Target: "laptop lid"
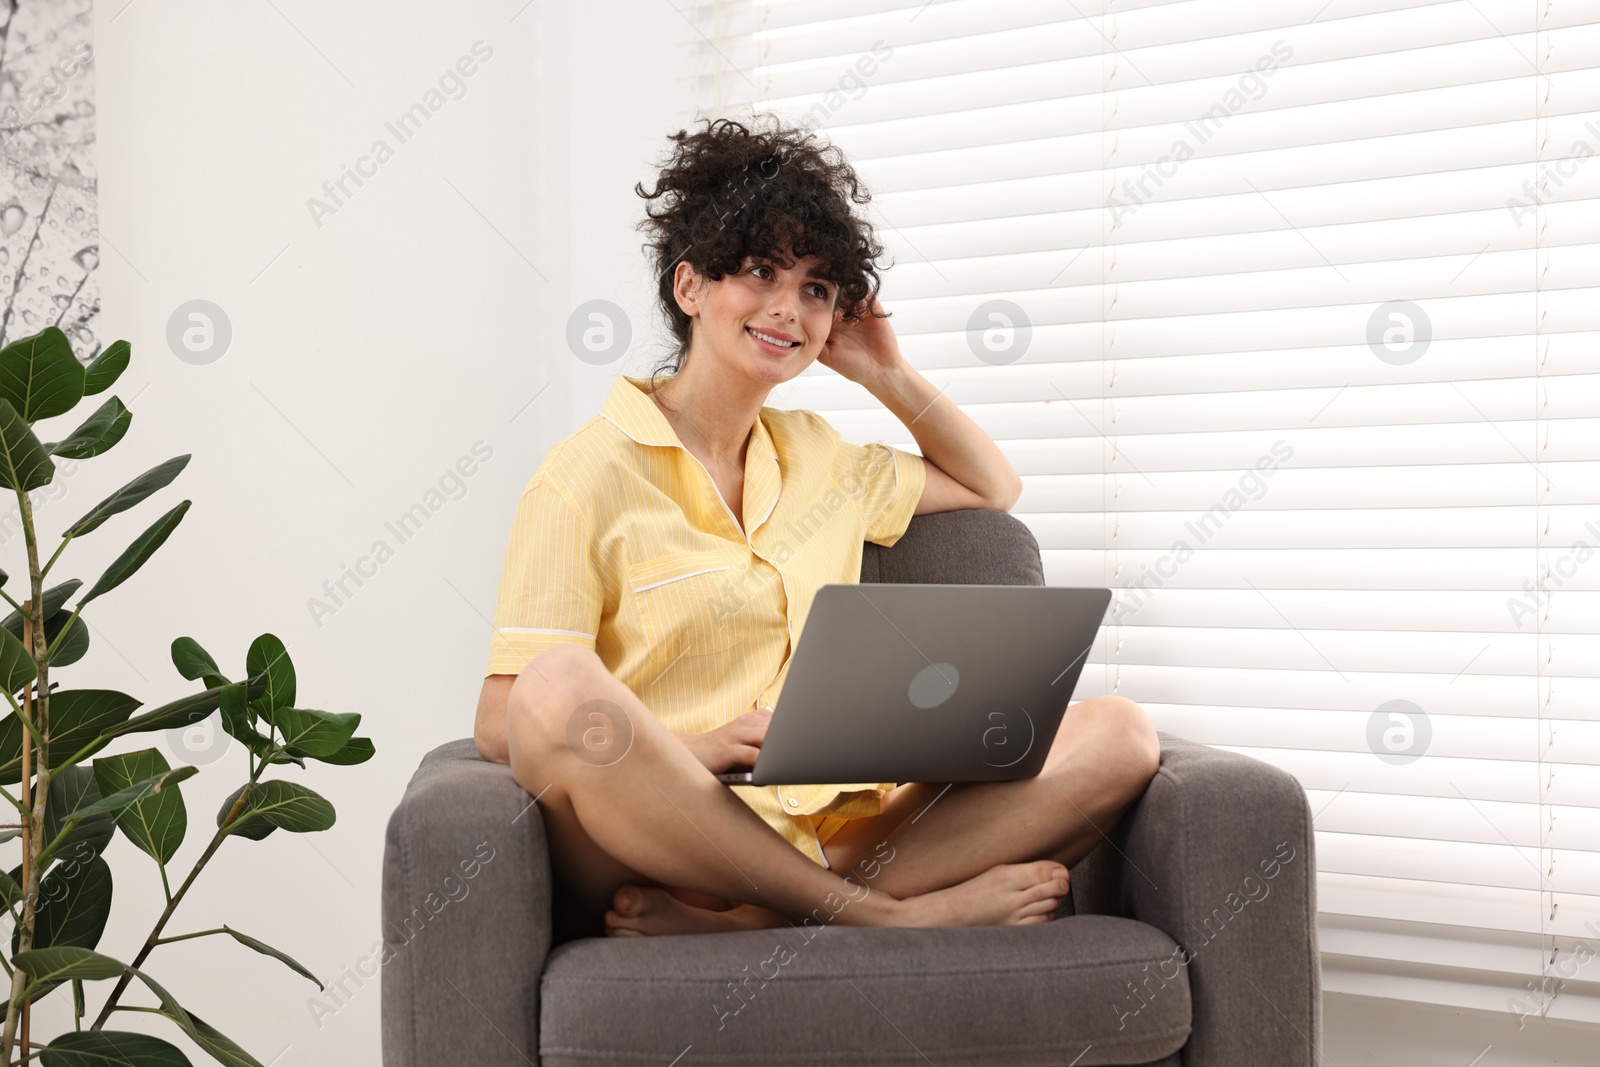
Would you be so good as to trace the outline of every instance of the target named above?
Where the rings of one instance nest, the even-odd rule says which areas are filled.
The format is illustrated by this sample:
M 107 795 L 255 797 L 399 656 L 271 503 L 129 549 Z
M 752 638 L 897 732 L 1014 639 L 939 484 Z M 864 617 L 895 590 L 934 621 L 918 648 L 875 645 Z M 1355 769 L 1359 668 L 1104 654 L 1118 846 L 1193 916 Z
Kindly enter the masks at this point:
M 723 781 L 759 784 L 1006 780 L 1036 775 L 1041 769 L 1111 599 L 1107 588 L 886 583 L 829 583 L 817 591 L 753 772 L 721 775 Z

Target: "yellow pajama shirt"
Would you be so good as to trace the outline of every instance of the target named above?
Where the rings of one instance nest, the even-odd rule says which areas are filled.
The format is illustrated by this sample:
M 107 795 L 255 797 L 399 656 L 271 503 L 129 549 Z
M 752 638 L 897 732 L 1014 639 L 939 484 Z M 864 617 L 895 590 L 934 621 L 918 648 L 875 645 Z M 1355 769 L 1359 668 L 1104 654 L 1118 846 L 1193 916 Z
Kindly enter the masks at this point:
M 864 540 L 891 547 L 906 530 L 928 476 L 921 456 L 880 443 L 848 444 L 824 418 L 810 411 L 762 408 L 747 447 L 741 528 L 703 465 L 686 449 L 647 392 L 649 379 L 618 376 L 600 413 L 549 450 L 518 501 L 503 562 L 486 675 L 519 673 L 535 655 L 559 643 L 590 647 L 669 729 L 684 734 L 710 731 L 761 704 L 775 707 L 813 597 L 821 584 L 858 581 Z M 850 783 L 839 785 L 731 786 L 737 796 L 797 848 L 825 867 L 821 843 L 849 819 L 876 814 L 895 783 Z

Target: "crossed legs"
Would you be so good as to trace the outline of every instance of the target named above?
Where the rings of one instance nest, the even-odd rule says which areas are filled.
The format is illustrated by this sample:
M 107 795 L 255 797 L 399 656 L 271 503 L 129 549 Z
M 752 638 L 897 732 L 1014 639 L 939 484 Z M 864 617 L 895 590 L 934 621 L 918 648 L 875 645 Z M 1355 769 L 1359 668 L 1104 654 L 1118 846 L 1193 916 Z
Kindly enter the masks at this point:
M 681 932 L 777 925 L 797 921 L 832 900 L 833 920 L 849 925 L 974 925 L 1047 921 L 1066 889 L 1066 866 L 1085 854 L 1147 784 L 1159 757 L 1155 736 L 1141 708 L 1121 698 L 1099 698 L 1071 706 L 1041 776 L 1011 783 L 903 784 L 886 797 L 881 814 L 849 822 L 826 844 L 827 870 L 794 848 L 720 783 L 588 649 L 561 645 L 536 657 L 513 684 L 506 711 L 512 775 L 541 805 L 557 877 L 589 914 L 607 913 L 608 933 Z M 869 889 L 840 875 L 893 849 L 893 861 L 874 866 Z M 717 912 L 704 907 L 725 902 L 736 905 Z M 588 746 L 593 736 L 610 745 Z

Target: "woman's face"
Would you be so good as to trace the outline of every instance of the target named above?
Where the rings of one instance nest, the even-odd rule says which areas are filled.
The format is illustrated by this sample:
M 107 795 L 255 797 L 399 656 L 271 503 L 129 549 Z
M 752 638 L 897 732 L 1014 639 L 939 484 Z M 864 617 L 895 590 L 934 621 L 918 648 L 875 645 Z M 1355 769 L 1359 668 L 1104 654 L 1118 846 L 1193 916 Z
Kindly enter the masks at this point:
M 747 258 L 739 272 L 714 281 L 701 277 L 685 262 L 678 263 L 674 290 L 681 308 L 692 317 L 690 355 L 704 348 L 713 360 L 736 365 L 759 380 L 780 384 L 798 375 L 820 355 L 834 322 L 837 285 L 815 276 L 822 263 L 816 256 L 808 256 L 785 268 L 772 261 Z

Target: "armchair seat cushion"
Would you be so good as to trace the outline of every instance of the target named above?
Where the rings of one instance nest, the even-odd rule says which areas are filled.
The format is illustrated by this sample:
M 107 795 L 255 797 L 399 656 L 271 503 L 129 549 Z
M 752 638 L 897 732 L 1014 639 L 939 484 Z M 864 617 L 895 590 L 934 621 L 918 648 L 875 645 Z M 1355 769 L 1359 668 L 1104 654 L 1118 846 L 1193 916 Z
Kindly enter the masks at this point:
M 1172 937 L 1143 922 L 1108 915 L 1078 915 L 1030 926 L 923 929 L 813 925 L 747 932 L 641 938 L 584 938 L 556 946 L 546 961 L 541 984 L 539 1034 L 541 1067 L 663 1063 L 684 1052 L 681 1062 L 808 1067 L 828 1063 L 915 1067 L 975 1064 L 1039 1065 L 1146 1064 L 1164 1060 L 1183 1046 L 1191 1030 L 1190 990 Z

